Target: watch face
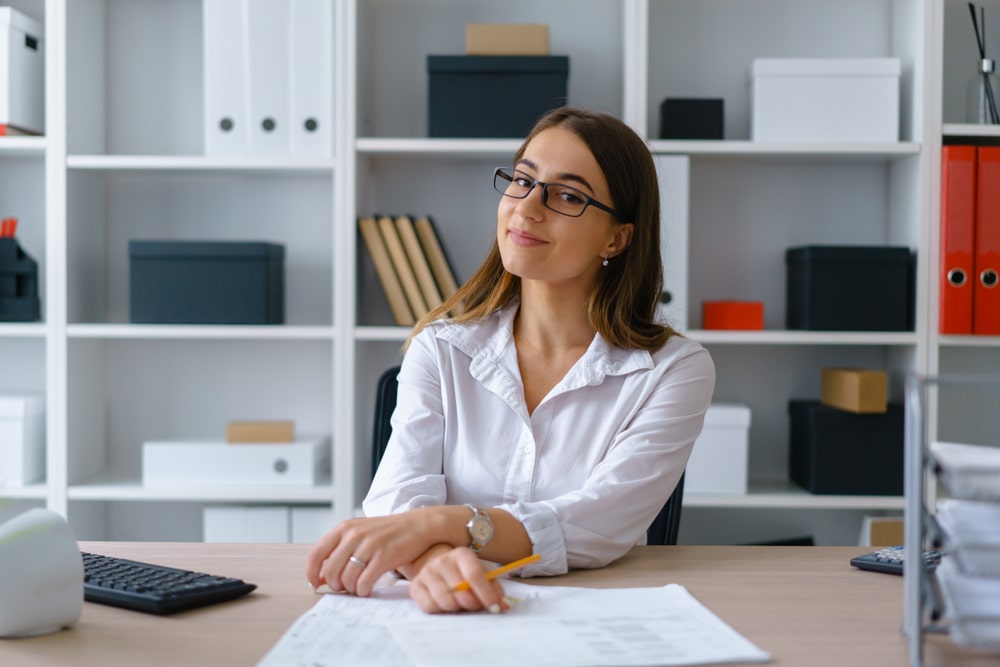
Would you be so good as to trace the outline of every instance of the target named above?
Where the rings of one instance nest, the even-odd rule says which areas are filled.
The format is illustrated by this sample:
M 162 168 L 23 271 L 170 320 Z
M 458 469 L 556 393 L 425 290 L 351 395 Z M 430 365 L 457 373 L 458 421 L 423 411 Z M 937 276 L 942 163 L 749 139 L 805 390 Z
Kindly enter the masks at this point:
M 481 518 L 477 518 L 473 523 L 471 530 L 476 542 L 483 542 L 487 541 L 492 537 L 493 529 L 488 520 L 484 520 Z

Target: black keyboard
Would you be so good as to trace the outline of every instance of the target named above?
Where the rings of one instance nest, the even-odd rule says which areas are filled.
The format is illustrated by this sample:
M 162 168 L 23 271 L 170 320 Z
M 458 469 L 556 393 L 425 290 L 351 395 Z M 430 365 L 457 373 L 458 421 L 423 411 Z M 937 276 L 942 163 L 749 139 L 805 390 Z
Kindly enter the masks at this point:
M 895 546 L 884 548 L 852 558 L 850 563 L 860 569 L 898 575 L 902 575 L 905 557 L 903 546 Z M 940 562 L 944 552 L 926 548 L 923 552 L 923 563 L 928 570 L 933 570 Z
M 234 599 L 255 590 L 256 586 L 239 579 L 208 574 L 90 553 L 82 553 L 84 565 L 84 600 L 156 614 L 166 614 Z

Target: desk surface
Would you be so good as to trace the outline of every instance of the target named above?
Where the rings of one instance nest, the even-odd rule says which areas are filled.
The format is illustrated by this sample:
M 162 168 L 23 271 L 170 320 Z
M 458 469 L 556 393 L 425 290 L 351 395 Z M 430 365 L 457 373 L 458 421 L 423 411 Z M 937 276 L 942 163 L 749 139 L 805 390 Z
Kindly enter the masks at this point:
M 608 568 L 531 581 L 541 584 L 602 587 L 658 586 L 678 582 L 729 625 L 775 657 L 771 665 L 816 667 L 854 665 L 905 666 L 910 664 L 900 627 L 902 615 L 902 577 L 855 570 L 848 559 L 869 549 L 857 547 L 677 547 L 640 547 Z M 257 591 L 239 600 L 162 618 L 86 602 L 81 620 L 68 630 L 32 639 L 0 640 L 0 665 L 27 667 L 45 665 L 100 666 L 255 665 L 287 628 L 317 601 L 303 576 L 307 545 L 233 545 L 162 543 L 84 543 L 83 550 L 242 578 L 258 585 Z M 926 665 L 996 666 L 997 656 L 970 656 L 953 647 L 944 637 L 930 637 L 926 644 Z

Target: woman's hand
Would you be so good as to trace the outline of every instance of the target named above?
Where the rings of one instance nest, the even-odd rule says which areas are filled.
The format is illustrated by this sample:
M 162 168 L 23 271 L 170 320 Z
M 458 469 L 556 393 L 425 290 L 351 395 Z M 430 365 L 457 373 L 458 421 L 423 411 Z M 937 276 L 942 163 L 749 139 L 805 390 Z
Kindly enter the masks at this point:
M 340 523 L 319 540 L 309 553 L 306 571 L 307 579 L 314 588 L 326 583 L 334 591 L 344 590 L 360 596 L 368 596 L 377 581 L 383 574 L 411 564 L 437 542 L 431 527 L 431 515 L 425 510 L 415 510 L 404 513 L 380 517 L 352 519 Z
M 504 591 L 499 581 L 486 579 L 487 572 L 475 552 L 465 546 L 446 549 L 436 548 L 428 553 L 424 562 L 418 564 L 419 570 L 410 582 L 410 595 L 422 610 L 428 613 L 489 610 L 496 613 L 510 608 L 504 599 Z M 469 582 L 469 590 L 457 592 L 453 588 L 463 581 Z

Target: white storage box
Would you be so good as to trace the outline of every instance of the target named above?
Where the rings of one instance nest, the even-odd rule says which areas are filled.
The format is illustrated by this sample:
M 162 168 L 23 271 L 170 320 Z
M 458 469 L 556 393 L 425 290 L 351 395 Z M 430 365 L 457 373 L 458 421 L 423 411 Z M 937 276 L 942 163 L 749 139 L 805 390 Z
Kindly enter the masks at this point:
M 208 506 L 203 509 L 203 541 L 207 543 L 285 543 L 289 542 L 290 518 L 290 508 L 286 506 L 242 506 Z
M 43 399 L 39 396 L 9 396 L 0 396 L 0 497 L 4 487 L 17 487 L 37 481 L 44 476 L 46 460 L 45 451 Z
M 754 59 L 752 66 L 752 140 L 764 142 L 899 142 L 899 92 L 900 60 L 895 58 L 849 59 L 768 59 Z
M 750 408 L 742 404 L 711 404 L 706 414 L 703 431 L 696 441 L 686 468 L 684 489 L 685 495 L 704 493 L 735 494 L 747 494 L 748 436 L 751 414 Z
M 237 444 L 220 441 L 167 441 L 147 442 L 143 444 L 143 484 L 150 486 L 231 485 L 311 485 L 328 479 L 330 474 L 329 459 L 329 438 L 308 436 L 291 443 L 263 444 Z
M 7 126 L 0 134 L 17 133 L 44 133 L 44 60 L 42 24 L 11 7 L 0 7 L 0 127 Z

